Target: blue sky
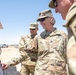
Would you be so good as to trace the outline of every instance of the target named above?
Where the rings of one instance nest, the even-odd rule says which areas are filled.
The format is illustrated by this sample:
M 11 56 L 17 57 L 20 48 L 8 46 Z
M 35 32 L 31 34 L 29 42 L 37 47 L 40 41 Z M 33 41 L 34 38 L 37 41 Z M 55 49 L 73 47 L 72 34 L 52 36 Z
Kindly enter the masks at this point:
M 48 3 L 51 1 L 49 0 L 0 0 L 0 20 L 2 24 L 4 29 L 1 29 L 0 32 L 0 43 L 2 44 L 6 43 L 4 44 L 18 44 L 21 36 L 24 35 L 30 34 L 29 33 L 29 27 L 30 23 L 35 22 L 36 22 L 36 21 L 38 17 L 39 12 L 44 11 L 42 10 L 50 9 L 48 6 Z M 55 27 L 57 27 L 59 29 L 64 31 L 65 32 L 66 32 L 66 28 L 62 27 L 63 24 L 65 24 L 65 22 L 59 14 L 56 14 L 54 10 L 52 8 L 51 10 L 52 10 L 54 18 L 55 16 L 56 22 Z M 40 24 L 41 23 L 37 23 L 39 24 L 39 29 L 38 33 L 42 32 L 43 30 L 43 29 Z

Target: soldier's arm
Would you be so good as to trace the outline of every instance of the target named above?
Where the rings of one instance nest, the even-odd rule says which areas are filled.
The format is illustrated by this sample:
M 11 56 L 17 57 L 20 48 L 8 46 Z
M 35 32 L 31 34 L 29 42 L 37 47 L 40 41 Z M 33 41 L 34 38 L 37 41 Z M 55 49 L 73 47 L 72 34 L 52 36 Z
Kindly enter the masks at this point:
M 69 66 L 69 68 L 70 72 L 74 73 L 76 75 L 76 52 L 75 54 L 76 50 L 76 12 L 74 16 L 73 15 L 69 23 L 69 28 L 71 29 L 67 30 L 70 32 L 68 32 L 70 36 L 71 32 L 72 34 L 69 39 L 67 49 L 67 58 Z M 69 36 L 68 35 L 68 37 L 69 37 Z
M 3 69 L 7 69 L 5 68 L 16 65 L 21 62 L 23 61 L 27 61 L 25 60 L 29 59 L 29 57 L 27 53 L 26 54 L 25 50 L 30 50 L 25 47 L 25 42 L 23 38 L 22 37 L 19 43 L 19 49 L 20 55 L 13 58 L 5 64 L 3 65 Z M 34 45 L 37 45 L 33 42 L 31 49 L 30 47 L 31 50 L 36 48 L 35 47 Z
M 69 71 L 75 75 L 76 75 L 76 52 L 75 54 L 76 50 L 76 43 L 72 45 L 71 48 L 69 48 L 67 52 L 68 57 L 67 61 L 68 60 L 69 67 Z
M 10 61 L 9 61 L 5 63 L 9 66 L 7 67 L 12 66 L 19 64 L 21 62 L 26 60 L 27 58 L 28 60 L 28 56 L 24 49 L 25 49 L 25 43 L 23 39 L 23 36 L 20 40 L 19 45 L 19 49 L 20 55 L 18 55 L 12 58 Z
M 38 37 L 41 35 L 39 34 L 37 35 L 36 35 L 33 41 L 33 47 L 32 48 L 36 50 L 38 53 Z
M 10 66 L 13 66 L 23 61 L 27 61 L 25 60 L 29 59 L 29 57 L 26 51 L 27 50 L 34 51 L 35 52 L 36 51 L 37 53 L 37 37 L 33 39 L 35 40 L 32 41 L 32 44 L 30 48 L 28 47 L 26 47 L 26 41 L 27 37 L 26 39 L 27 36 L 22 36 L 19 43 L 19 50 L 20 56 L 15 57 L 12 59 L 11 59 L 10 63 L 9 61 Z
M 64 42 L 63 47 L 64 45 L 63 49 L 64 51 L 63 50 L 64 58 L 67 65 L 67 46 L 68 38 L 67 34 L 64 34 Z

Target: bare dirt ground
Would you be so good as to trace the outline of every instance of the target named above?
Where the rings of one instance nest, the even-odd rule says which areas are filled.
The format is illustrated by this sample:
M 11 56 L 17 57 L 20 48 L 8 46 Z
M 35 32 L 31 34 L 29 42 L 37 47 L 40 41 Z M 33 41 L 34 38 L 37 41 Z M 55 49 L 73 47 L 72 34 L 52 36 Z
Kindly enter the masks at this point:
M 14 57 L 18 55 L 19 55 L 19 50 L 16 48 L 2 48 L 1 51 L 2 49 L 1 58 L 1 62 L 4 63 L 5 63 Z M 20 75 L 21 64 L 19 64 L 13 67 L 11 67 L 6 70 L 4 70 L 4 75 Z

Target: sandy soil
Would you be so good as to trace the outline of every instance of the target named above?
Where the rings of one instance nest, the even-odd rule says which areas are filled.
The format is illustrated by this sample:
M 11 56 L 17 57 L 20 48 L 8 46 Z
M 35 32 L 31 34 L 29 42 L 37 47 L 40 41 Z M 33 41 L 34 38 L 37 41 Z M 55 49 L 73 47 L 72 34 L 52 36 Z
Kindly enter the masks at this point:
M 4 63 L 5 63 L 14 57 L 18 55 L 19 55 L 19 50 L 15 48 L 3 48 L 1 49 L 2 51 L 1 58 L 1 62 Z M 19 64 L 13 67 L 11 67 L 4 71 L 4 75 L 20 75 L 20 73 L 19 73 L 21 68 L 21 64 Z

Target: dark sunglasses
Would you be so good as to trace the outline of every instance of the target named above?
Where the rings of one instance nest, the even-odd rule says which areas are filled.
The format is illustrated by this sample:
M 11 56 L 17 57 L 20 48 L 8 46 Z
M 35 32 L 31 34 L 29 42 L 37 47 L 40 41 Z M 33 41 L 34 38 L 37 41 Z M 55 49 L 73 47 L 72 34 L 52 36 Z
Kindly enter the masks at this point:
M 32 30 L 36 30 L 34 29 L 29 29 Z
M 49 18 L 47 17 L 43 18 L 42 17 L 39 21 L 43 22 L 46 18 Z
M 53 3 L 56 8 L 58 5 L 58 4 L 57 0 L 53 0 Z

